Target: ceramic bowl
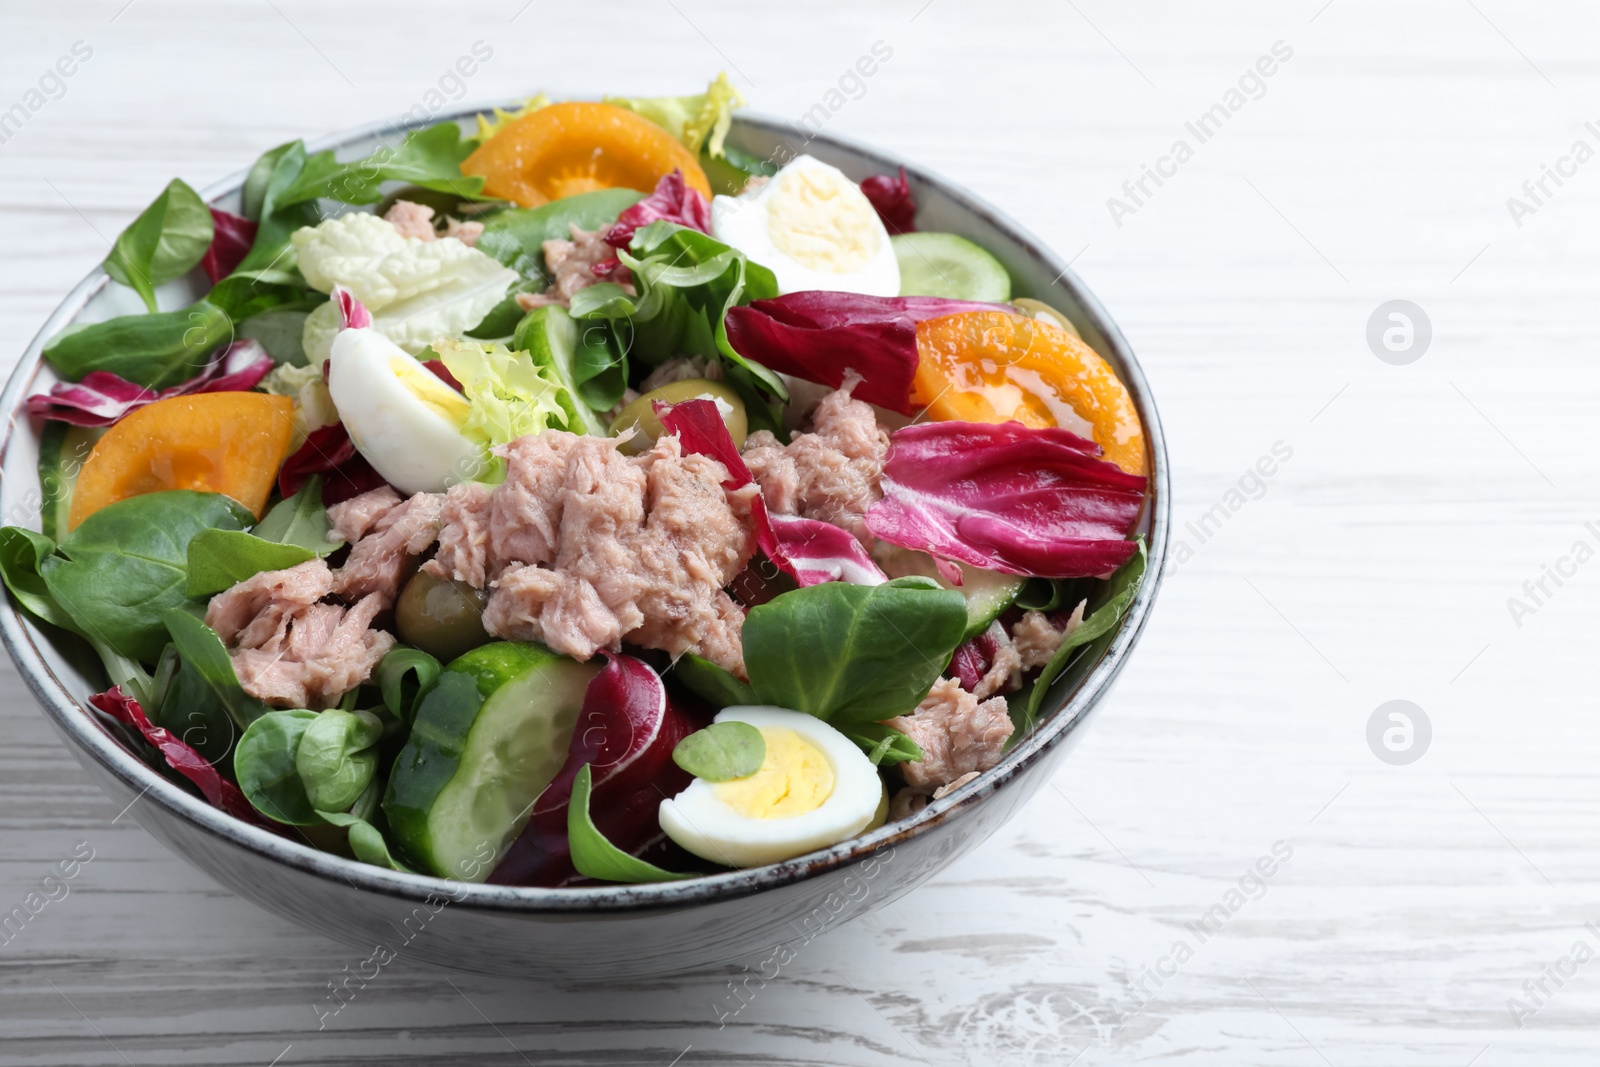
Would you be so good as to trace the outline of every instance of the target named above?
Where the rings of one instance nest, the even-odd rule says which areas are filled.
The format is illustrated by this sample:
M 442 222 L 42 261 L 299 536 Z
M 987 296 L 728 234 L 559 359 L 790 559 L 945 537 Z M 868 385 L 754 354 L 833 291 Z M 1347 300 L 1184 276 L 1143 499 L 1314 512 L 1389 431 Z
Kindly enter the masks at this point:
M 1111 362 L 1135 398 L 1147 436 L 1151 469 L 1150 496 L 1142 521 L 1150 549 L 1147 576 L 1119 629 L 1056 684 L 1043 725 L 1015 745 L 998 766 L 911 817 L 831 848 L 775 865 L 666 884 L 557 890 L 470 885 L 385 870 L 342 859 L 233 820 L 166 780 L 117 744 L 84 707 L 97 669 L 81 650 L 34 624 L 8 599 L 0 611 L 0 633 L 22 676 L 77 759 L 113 800 L 174 852 L 222 884 L 284 918 L 348 944 L 366 960 L 388 951 L 422 962 L 475 973 L 581 981 L 642 977 L 691 970 L 741 958 L 771 958 L 917 887 L 990 836 L 1054 774 L 1129 658 L 1156 598 L 1166 555 L 1170 515 L 1168 462 L 1160 420 L 1143 373 L 1116 325 L 1060 258 L 1015 223 L 972 195 L 911 164 L 827 134 L 810 137 L 781 121 L 745 116 L 735 120 L 730 143 L 780 161 L 803 150 L 857 178 L 906 168 L 918 203 L 920 228 L 963 234 L 993 252 L 1011 272 L 1018 295 L 1039 298 L 1068 313 L 1087 342 Z M 12 416 L 4 447 L 0 504 L 5 522 L 38 527 L 38 425 L 20 411 L 25 398 L 54 380 L 39 356 L 44 341 L 65 327 L 139 309 L 138 302 L 97 268 L 62 302 L 22 357 L 0 402 Z M 311 145 L 357 159 L 403 136 L 404 126 L 392 121 L 350 131 Z M 204 191 L 206 200 L 237 211 L 243 171 Z M 168 293 L 163 306 L 179 306 L 202 291 Z M 470 122 L 475 110 L 450 116 Z

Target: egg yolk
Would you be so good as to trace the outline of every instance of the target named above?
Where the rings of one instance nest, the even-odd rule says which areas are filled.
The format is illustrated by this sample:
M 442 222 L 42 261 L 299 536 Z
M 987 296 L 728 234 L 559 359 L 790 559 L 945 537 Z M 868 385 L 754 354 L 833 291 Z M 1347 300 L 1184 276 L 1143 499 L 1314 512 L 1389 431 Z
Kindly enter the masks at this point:
M 767 746 L 763 766 L 754 775 L 714 785 L 715 794 L 721 802 L 738 814 L 747 818 L 770 819 L 793 817 L 815 810 L 828 800 L 834 789 L 835 777 L 831 762 L 822 750 L 793 730 L 775 728 L 760 730 Z
M 427 368 L 413 358 L 396 356 L 390 359 L 390 369 L 405 389 L 437 414 L 459 427 L 470 413 L 470 404 L 464 397 L 442 381 Z
M 799 169 L 782 176 L 768 199 L 767 226 L 770 239 L 782 253 L 809 269 L 833 273 L 855 273 L 867 267 L 878 253 L 882 239 L 873 207 L 855 186 L 842 182 L 838 176 L 825 170 Z

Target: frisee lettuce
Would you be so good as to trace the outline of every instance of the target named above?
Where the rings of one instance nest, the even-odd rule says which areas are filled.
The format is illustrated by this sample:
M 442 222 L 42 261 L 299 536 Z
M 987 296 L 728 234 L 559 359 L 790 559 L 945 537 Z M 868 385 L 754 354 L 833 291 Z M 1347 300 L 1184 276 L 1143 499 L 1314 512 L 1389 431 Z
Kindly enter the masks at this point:
M 433 348 L 452 375 L 459 383 L 472 408 L 460 429 L 465 436 L 491 448 L 552 427 L 567 428 L 568 409 L 562 402 L 563 387 L 536 365 L 526 352 L 514 352 L 502 344 L 443 339 L 436 341 Z
M 704 148 L 713 159 L 724 155 L 724 140 L 730 128 L 733 110 L 744 105 L 745 100 L 723 72 L 716 77 L 702 94 L 673 97 L 639 98 L 606 97 L 604 102 L 633 111 L 664 128 L 696 155 Z

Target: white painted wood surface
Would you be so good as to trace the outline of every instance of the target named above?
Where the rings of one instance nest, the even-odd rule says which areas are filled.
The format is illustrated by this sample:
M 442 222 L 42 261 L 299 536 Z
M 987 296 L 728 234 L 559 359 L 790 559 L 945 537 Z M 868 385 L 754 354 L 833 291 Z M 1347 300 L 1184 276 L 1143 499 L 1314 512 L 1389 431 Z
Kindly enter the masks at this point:
M 620 4 L 109 0 L 51 5 L 0 1 L 0 110 L 81 39 L 94 55 L 0 150 L 0 349 L 10 359 L 132 215 L 174 174 L 204 186 L 276 143 L 406 111 L 480 38 L 495 49 L 465 94 L 486 101 L 545 88 L 575 94 L 687 91 L 724 66 L 762 111 L 800 116 L 880 39 L 894 54 L 826 127 L 882 145 L 965 183 L 1063 250 L 1124 326 L 1156 387 L 1173 451 L 1178 525 L 1198 521 L 1278 441 L 1294 454 L 1240 509 L 1171 574 L 1142 646 L 1098 723 L 1055 782 L 1004 832 L 913 896 L 824 937 L 720 1029 L 734 970 L 603 990 L 461 978 L 397 963 L 320 1033 L 312 1005 L 353 955 L 216 889 L 159 846 L 90 786 L 8 667 L 0 686 L 0 911 L 18 901 L 82 841 L 95 852 L 61 899 L 0 951 L 0 1063 L 7 1065 L 425 1063 L 1050 1063 L 1542 1065 L 1595 1062 L 1600 963 L 1562 963 L 1600 917 L 1600 790 L 1594 771 L 1600 562 L 1583 564 L 1517 625 L 1506 605 L 1600 521 L 1595 323 L 1600 162 L 1585 163 L 1518 225 L 1505 204 L 1600 120 L 1594 6 L 1493 0 L 1032 4 L 934 0 L 757 7 L 725 0 L 647 0 Z M 1368 315 L 1391 298 L 1416 301 L 1433 322 L 1432 347 L 1410 366 L 1381 363 L 1364 340 Z M 1412 766 L 1387 766 L 1367 748 L 1367 718 L 1389 699 L 1414 700 L 1432 721 L 1432 747 Z M 1204 145 L 1185 130 L 1281 40 L 1294 54 Z M 1105 202 L 1182 137 L 1195 153 L 1118 227 Z M 1191 926 L 1278 843 L 1293 855 L 1204 942 Z M 1516 1024 L 1508 997 L 1539 1009 Z

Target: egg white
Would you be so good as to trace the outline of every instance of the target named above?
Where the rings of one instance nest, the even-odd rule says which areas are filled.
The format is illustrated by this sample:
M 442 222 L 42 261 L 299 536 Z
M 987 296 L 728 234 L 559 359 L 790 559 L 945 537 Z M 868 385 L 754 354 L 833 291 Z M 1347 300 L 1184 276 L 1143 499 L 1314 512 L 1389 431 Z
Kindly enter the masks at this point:
M 834 789 L 818 808 L 798 815 L 768 819 L 747 817 L 725 804 L 717 794 L 716 784 L 698 778 L 676 796 L 660 803 L 659 825 L 672 840 L 695 855 L 726 866 L 752 867 L 781 861 L 852 838 L 876 822 L 885 789 L 876 768 L 858 746 L 829 724 L 805 713 L 769 706 L 735 706 L 718 713 L 715 722 L 742 721 L 761 729 L 789 729 L 813 745 L 828 759 L 834 774 Z
M 781 294 L 807 290 L 828 290 L 879 296 L 898 296 L 900 291 L 900 270 L 885 227 L 859 187 L 836 168 L 807 155 L 796 157 L 759 188 L 737 197 L 715 196 L 712 203 L 713 234 L 717 239 L 745 253 L 751 260 L 773 270 Z
M 373 328 L 343 329 L 333 339 L 328 372 L 328 392 L 355 447 L 383 478 L 404 493 L 436 492 L 475 476 L 483 466 L 482 448 L 462 435 L 457 424 L 418 395 L 437 387 L 454 394 L 413 357 Z

